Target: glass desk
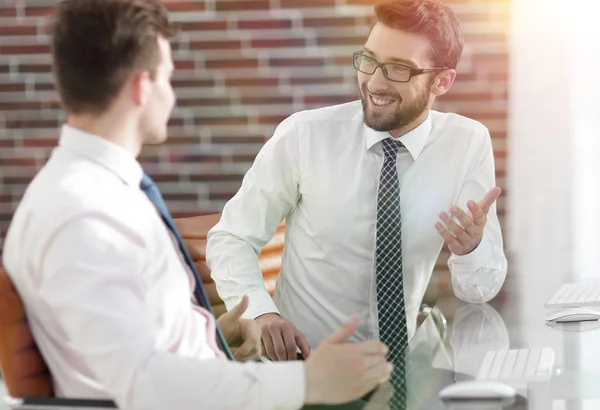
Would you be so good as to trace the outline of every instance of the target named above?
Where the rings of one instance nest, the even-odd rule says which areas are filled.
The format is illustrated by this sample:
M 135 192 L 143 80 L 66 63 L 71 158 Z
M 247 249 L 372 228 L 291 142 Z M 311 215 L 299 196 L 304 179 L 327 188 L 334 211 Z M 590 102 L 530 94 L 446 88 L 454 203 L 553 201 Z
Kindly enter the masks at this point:
M 573 323 L 549 326 L 544 320 L 544 301 L 555 289 L 541 290 L 520 293 L 505 290 L 500 297 L 488 304 L 466 304 L 453 299 L 435 307 L 448 319 L 446 326 L 431 314 L 422 322 L 409 344 L 407 359 L 407 398 L 402 408 L 409 410 L 523 409 L 542 410 L 585 410 L 600 409 L 600 322 Z M 514 400 L 506 402 L 445 402 L 439 399 L 439 392 L 445 387 L 456 382 L 475 379 L 488 351 L 512 349 L 532 349 L 547 347 L 554 351 L 554 364 L 547 380 L 521 384 L 516 387 L 518 395 Z M 307 406 L 306 409 L 355 409 L 365 410 L 394 409 L 388 402 L 393 390 L 389 384 L 379 388 L 367 399 L 339 406 Z

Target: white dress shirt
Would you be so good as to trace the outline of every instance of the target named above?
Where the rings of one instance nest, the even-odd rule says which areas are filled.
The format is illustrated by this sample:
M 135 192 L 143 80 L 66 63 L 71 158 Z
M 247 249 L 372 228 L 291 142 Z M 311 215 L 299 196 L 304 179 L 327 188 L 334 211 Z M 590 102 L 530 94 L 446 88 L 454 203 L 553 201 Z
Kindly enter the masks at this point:
M 215 345 L 215 320 L 209 312 L 191 304 L 193 277 L 174 245 L 173 238 L 150 201 L 139 188 L 143 172 L 138 162 L 125 150 L 102 138 L 64 125 L 59 144 L 46 165 L 33 180 L 15 214 L 7 236 L 4 251 L 4 264 L 24 301 L 34 337 L 51 370 L 57 395 L 69 397 L 114 399 L 121 408 L 130 410 L 165 409 L 292 409 L 302 406 L 305 392 L 303 363 L 236 363 L 228 361 Z
M 258 155 L 237 193 L 225 206 L 220 222 L 208 233 L 207 260 L 220 294 L 229 310 L 245 295 L 249 295 L 250 303 L 246 316 L 255 317 L 268 312 L 276 312 L 292 322 L 306 337 L 313 348 L 328 334 L 339 327 L 355 313 L 361 314 L 361 323 L 352 341 L 378 338 L 375 268 L 376 220 L 377 192 L 383 159 L 382 140 L 391 136 L 386 132 L 377 132 L 365 126 L 360 100 L 350 103 L 296 113 L 283 121 Z M 427 119 L 412 131 L 399 138 L 406 148 L 400 149 L 397 159 L 401 201 L 404 290 L 409 335 L 413 335 L 419 308 L 443 242 L 434 226 L 440 212 L 455 204 L 465 209 L 467 200 L 480 201 L 495 184 L 494 160 L 489 132 L 481 123 L 458 115 L 431 111 Z M 484 302 L 494 297 L 504 282 L 507 266 L 495 204 L 490 210 L 483 238 L 479 246 L 466 256 L 450 256 L 449 265 L 455 295 L 468 302 Z M 285 217 L 286 221 L 285 245 L 281 268 L 273 300 L 265 289 L 257 259 L 258 254 Z

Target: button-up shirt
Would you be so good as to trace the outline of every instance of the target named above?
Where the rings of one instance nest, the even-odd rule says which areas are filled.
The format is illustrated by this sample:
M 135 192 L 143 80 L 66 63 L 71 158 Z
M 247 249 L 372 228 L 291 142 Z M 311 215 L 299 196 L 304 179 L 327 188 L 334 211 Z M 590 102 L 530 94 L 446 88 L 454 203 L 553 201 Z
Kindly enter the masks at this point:
M 355 102 L 293 114 L 282 122 L 260 152 L 235 196 L 225 205 L 220 222 L 208 233 L 207 260 L 220 294 L 229 310 L 247 293 L 250 301 L 247 317 L 254 317 L 270 312 L 279 313 L 304 333 L 313 348 L 328 334 L 358 312 L 361 316 L 361 323 L 352 341 L 378 337 L 375 261 L 377 194 L 383 155 L 381 140 L 391 137 L 389 133 L 373 131 L 364 124 L 361 102 Z M 459 115 L 431 110 L 425 121 L 398 139 L 403 145 L 397 156 L 402 220 L 402 251 L 405 300 L 409 335 L 414 334 L 418 310 L 444 242 L 434 227 L 440 213 L 455 204 L 465 209 L 467 200 L 480 201 L 495 184 L 495 167 L 490 135 L 486 127 L 480 123 Z M 499 223 L 494 204 L 490 209 L 482 240 L 475 250 L 463 256 L 451 255 L 448 262 L 455 294 L 467 302 L 484 302 L 494 297 L 504 282 L 507 266 Z M 256 257 L 284 218 L 286 223 L 285 244 L 281 268 L 273 300 L 266 290 Z
M 217 349 L 215 339 L 215 320 L 208 311 L 192 303 L 193 278 L 175 246 L 173 238 L 150 201 L 139 187 L 143 172 L 137 160 L 125 150 L 103 138 L 64 125 L 58 148 L 28 188 L 15 214 L 6 239 L 3 257 L 5 266 L 23 300 L 34 337 L 51 370 L 57 395 L 69 397 L 114 399 L 123 409 L 163 409 L 244 408 L 252 409 L 299 408 L 304 400 L 304 370 L 301 363 L 236 363 L 228 361 Z

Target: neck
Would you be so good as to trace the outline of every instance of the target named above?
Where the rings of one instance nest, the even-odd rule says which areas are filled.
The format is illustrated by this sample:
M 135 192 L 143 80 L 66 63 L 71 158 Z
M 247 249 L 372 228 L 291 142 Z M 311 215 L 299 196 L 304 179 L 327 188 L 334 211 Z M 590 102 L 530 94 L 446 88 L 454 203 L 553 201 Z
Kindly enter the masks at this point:
M 397 138 L 401 137 L 421 125 L 427 118 L 429 114 L 429 109 L 426 109 L 419 117 L 410 123 L 402 127 L 395 130 L 390 131 L 390 133 L 393 138 Z
M 111 113 L 101 115 L 83 114 L 69 114 L 67 118 L 67 124 L 73 127 L 89 133 L 103 138 L 120 146 L 132 154 L 132 156 L 137 157 L 141 151 L 142 145 L 138 129 L 134 121 L 127 120 L 127 116 L 119 115 L 111 115 Z

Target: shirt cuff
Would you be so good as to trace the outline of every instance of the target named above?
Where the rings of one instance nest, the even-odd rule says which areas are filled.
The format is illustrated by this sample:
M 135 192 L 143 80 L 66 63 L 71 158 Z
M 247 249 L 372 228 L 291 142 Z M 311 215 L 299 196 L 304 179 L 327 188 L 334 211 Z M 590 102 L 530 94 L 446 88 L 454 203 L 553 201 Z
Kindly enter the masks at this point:
M 276 362 L 261 364 L 260 367 L 262 375 L 262 403 L 265 409 L 300 409 L 304 404 L 306 396 L 306 386 L 304 362 L 300 361 L 292 361 L 290 362 Z
M 492 246 L 485 232 L 484 233 L 481 242 L 474 250 L 467 254 L 461 256 L 453 254 L 450 257 L 450 261 L 454 264 L 463 267 L 469 267 L 469 269 L 474 271 L 485 265 L 488 262 L 492 255 Z
M 257 317 L 267 313 L 273 313 L 280 314 L 278 309 L 270 294 L 265 290 L 256 290 L 250 292 L 247 294 L 249 301 L 248 307 L 242 316 L 243 318 L 248 319 L 254 319 Z

